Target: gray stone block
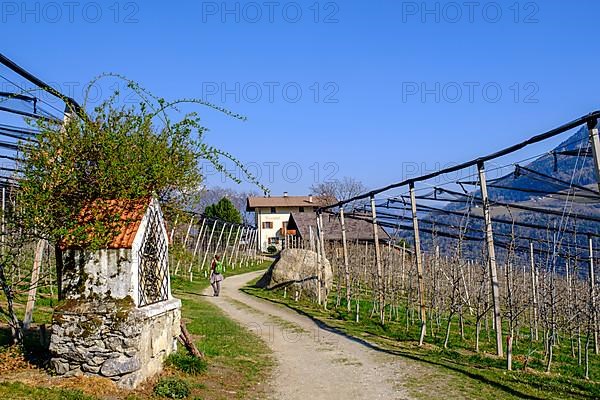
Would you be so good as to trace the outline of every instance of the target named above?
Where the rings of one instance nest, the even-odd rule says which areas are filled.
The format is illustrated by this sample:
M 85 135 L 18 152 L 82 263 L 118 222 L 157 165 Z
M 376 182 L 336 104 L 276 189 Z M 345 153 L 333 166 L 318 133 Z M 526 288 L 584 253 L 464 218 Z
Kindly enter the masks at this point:
M 140 369 L 142 365 L 138 357 L 127 357 L 123 356 L 115 359 L 110 359 L 103 363 L 100 372 L 103 376 L 109 377 L 118 376 L 134 372 Z

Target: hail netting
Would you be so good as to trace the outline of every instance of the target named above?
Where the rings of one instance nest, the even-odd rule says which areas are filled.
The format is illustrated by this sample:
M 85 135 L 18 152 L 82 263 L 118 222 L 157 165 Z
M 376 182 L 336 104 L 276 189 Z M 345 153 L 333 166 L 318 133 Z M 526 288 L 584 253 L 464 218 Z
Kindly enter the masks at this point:
M 595 112 L 500 151 L 441 171 L 405 180 L 321 209 L 324 219 L 330 218 L 371 222 L 375 221 L 389 235 L 378 240 L 328 240 L 327 256 L 332 262 L 336 278 L 335 305 L 352 313 L 352 319 L 371 318 L 403 330 L 408 337 L 451 347 L 455 336 L 463 340 L 469 335 L 474 351 L 483 346 L 501 355 L 508 351 L 508 368 L 512 367 L 513 338 L 530 340 L 543 346 L 545 368 L 551 370 L 554 349 L 562 337 L 572 341 L 574 355 L 577 342 L 580 348 L 574 362 L 581 364 L 582 342 L 589 331 L 593 350 L 598 351 L 598 322 L 596 274 L 600 233 L 599 190 L 593 144 L 599 113 Z

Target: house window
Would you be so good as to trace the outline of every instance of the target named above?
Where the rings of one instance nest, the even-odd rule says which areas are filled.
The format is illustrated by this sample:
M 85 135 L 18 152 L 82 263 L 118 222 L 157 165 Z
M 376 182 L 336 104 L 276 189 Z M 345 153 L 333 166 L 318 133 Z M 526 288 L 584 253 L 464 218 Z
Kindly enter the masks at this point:
M 302 213 L 305 211 L 304 208 L 305 207 L 299 207 L 299 212 Z
M 271 207 L 271 213 L 274 214 L 276 213 L 276 208 L 275 207 Z
M 265 229 L 272 229 L 273 227 L 273 222 L 263 222 L 262 224 L 262 228 Z

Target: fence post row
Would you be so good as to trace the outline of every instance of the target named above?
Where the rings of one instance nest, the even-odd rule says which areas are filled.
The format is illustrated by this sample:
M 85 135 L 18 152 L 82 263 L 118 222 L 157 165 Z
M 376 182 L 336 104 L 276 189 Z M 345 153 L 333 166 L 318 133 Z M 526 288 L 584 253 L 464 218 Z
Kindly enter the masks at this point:
M 231 245 L 231 250 L 228 258 L 229 262 L 232 266 L 232 269 L 234 264 L 232 264 L 233 257 L 237 243 L 239 242 L 239 235 L 241 227 L 242 226 L 238 225 L 234 238 L 234 241 L 232 247 Z M 226 255 L 226 253 L 224 256 L 224 260 Z
M 239 251 L 241 246 L 242 238 L 243 238 L 245 233 L 246 227 L 242 227 L 240 235 L 237 246 L 235 251 L 234 258 L 234 265 L 237 264 L 239 259 L 240 259 L 239 255 Z M 238 268 L 241 267 L 241 261 L 238 266 Z
M 194 248 L 193 255 L 188 268 L 188 272 L 190 277 L 190 281 L 194 280 L 193 279 L 193 266 L 198 249 L 200 244 L 204 229 L 206 220 L 204 217 L 202 221 L 201 227 L 198 233 L 196 242 Z
M 200 269 L 204 271 L 204 268 L 207 256 L 210 250 L 210 248 L 212 241 L 213 236 L 216 228 L 217 222 L 217 220 L 214 220 L 214 221 L 209 238 L 209 240 L 207 244 L 206 250 L 204 253 L 202 262 L 200 265 Z

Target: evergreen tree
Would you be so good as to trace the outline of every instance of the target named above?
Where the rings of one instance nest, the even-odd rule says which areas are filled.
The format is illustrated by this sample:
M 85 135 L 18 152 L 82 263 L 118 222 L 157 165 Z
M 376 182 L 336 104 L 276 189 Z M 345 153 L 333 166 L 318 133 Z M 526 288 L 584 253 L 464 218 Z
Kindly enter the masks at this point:
M 227 197 L 222 197 L 217 203 L 207 206 L 204 213 L 208 217 L 213 218 L 220 219 L 227 222 L 232 223 L 240 224 L 242 221 L 242 217 L 240 212 Z

